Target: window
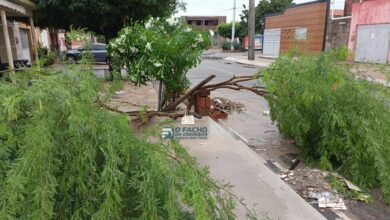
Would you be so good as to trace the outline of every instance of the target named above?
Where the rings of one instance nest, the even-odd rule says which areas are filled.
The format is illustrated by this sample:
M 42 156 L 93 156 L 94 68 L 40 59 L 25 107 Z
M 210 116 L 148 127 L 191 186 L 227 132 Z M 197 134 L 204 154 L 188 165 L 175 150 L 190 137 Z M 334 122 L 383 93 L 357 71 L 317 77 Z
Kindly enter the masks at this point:
M 216 20 L 206 20 L 205 23 L 206 26 L 218 26 L 218 21 Z
M 305 27 L 303 28 L 296 28 L 295 31 L 295 39 L 300 40 L 306 40 L 307 38 L 307 28 Z
M 94 44 L 91 46 L 91 50 L 106 50 L 106 45 L 102 44 Z
M 200 21 L 196 21 L 196 25 L 200 26 L 201 24 L 202 26 L 202 22 Z
M 192 25 L 192 21 L 188 20 L 190 21 L 187 21 L 187 23 L 188 25 Z

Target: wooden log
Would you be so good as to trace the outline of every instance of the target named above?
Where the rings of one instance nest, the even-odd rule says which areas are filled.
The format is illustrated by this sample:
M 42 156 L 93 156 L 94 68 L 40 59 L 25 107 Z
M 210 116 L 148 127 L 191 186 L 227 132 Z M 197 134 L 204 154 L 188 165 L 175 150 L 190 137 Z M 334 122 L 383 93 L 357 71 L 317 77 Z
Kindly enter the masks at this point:
M 181 97 L 174 102 L 170 104 L 162 110 L 163 112 L 175 110 L 176 107 L 181 103 L 187 99 L 191 96 L 193 95 L 193 93 L 201 88 L 209 82 L 214 78 L 216 77 L 215 75 L 211 75 L 205 79 L 195 86 L 189 90 Z

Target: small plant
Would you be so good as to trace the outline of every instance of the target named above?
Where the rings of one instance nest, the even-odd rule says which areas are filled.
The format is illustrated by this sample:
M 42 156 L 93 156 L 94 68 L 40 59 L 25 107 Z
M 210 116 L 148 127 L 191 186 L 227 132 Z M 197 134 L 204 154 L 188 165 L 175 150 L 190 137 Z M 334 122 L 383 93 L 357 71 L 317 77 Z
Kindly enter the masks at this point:
M 222 50 L 225 51 L 231 50 L 231 43 L 228 41 L 224 41 L 221 45 Z
M 233 46 L 234 50 L 238 51 L 240 49 L 241 45 L 241 44 L 238 40 L 234 40 L 233 42 Z
M 43 67 L 49 66 L 54 64 L 56 57 L 57 57 L 55 52 L 50 51 L 48 48 L 44 47 L 39 47 L 38 51 L 39 61 L 40 66 L 45 66 Z
M 88 28 L 75 28 L 72 26 L 71 26 L 69 31 L 66 34 L 66 40 L 69 41 L 83 41 L 87 42 L 87 43 L 91 41 L 91 35 L 94 34 L 86 29 Z
M 138 23 L 133 26 L 124 28 L 119 34 L 117 38 L 111 41 L 108 47 L 108 50 L 112 59 L 112 64 L 118 72 L 121 67 L 127 67 L 130 80 L 138 85 L 144 84 L 151 80 L 158 80 L 162 82 L 165 88 L 165 93 L 163 96 L 163 106 L 167 105 L 172 102 L 182 94 L 189 87 L 190 83 L 186 75 L 187 71 L 191 68 L 199 64 L 201 60 L 202 51 L 209 48 L 210 45 L 209 34 L 204 32 L 198 32 L 186 26 L 179 22 L 171 22 L 155 19 L 151 19 L 144 25 Z

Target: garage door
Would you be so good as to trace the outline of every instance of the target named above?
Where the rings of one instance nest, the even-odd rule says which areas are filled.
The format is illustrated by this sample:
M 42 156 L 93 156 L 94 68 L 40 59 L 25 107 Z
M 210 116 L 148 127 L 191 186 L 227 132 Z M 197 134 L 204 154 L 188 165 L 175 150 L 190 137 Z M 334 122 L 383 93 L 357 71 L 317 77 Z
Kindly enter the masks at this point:
M 281 33 L 281 29 L 265 29 L 264 32 L 263 55 L 274 56 L 278 56 L 280 51 L 280 43 Z
M 390 46 L 390 24 L 380 24 L 376 25 L 362 25 L 358 26 L 357 31 L 357 36 L 355 57 L 355 61 L 360 62 L 386 63 L 388 59 Z

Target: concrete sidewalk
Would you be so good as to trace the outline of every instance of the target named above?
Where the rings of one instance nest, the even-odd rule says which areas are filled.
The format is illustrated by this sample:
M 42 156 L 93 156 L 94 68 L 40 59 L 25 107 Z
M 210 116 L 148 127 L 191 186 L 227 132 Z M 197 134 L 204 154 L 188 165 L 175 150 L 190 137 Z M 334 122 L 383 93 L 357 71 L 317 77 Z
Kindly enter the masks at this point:
M 282 219 L 295 220 L 309 219 L 313 220 L 320 219 L 325 219 L 320 213 L 307 203 L 276 175 L 264 165 L 265 161 L 242 142 L 234 137 L 218 124 L 208 117 L 205 117 L 201 120 L 196 120 L 196 126 L 204 127 L 208 127 L 208 139 L 200 140 L 193 139 L 189 140 L 181 140 L 181 142 L 189 151 L 192 156 L 196 157 L 200 165 L 209 167 L 211 177 L 220 181 L 224 180 L 228 181 L 234 186 L 233 190 L 238 197 L 243 197 L 249 208 L 253 207 L 259 218 L 269 217 L 271 219 Z M 246 213 L 245 208 L 238 204 L 235 212 L 238 219 L 246 219 Z M 178 122 L 177 126 L 181 126 Z
M 255 59 L 254 61 L 248 60 L 248 52 L 237 52 L 223 51 L 219 49 L 213 49 L 215 50 L 210 50 L 204 53 L 203 56 L 206 59 L 213 59 L 224 60 L 228 61 L 247 65 L 251 65 L 261 67 L 267 67 L 272 64 L 275 60 L 276 59 L 260 57 L 262 56 L 261 51 L 256 51 L 255 55 Z
M 268 59 L 264 58 L 256 57 L 256 59 L 252 61 L 252 60 L 245 59 L 240 57 L 228 57 L 223 60 L 239 63 L 242 64 L 257 66 L 260 67 L 267 67 L 271 65 L 274 61 L 273 59 Z

